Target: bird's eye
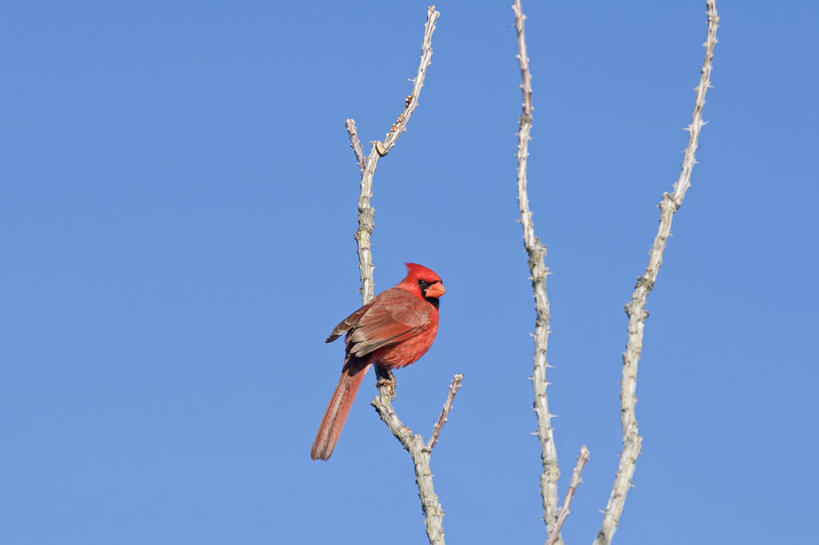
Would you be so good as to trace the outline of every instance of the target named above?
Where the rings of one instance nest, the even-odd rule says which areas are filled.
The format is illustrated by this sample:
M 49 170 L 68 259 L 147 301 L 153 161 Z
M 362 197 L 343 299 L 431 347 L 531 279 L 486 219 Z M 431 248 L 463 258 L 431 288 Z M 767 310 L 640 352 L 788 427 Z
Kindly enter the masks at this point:
M 425 280 L 421 279 L 419 279 L 418 282 L 419 286 L 422 290 L 426 290 L 431 284 L 431 283 Z

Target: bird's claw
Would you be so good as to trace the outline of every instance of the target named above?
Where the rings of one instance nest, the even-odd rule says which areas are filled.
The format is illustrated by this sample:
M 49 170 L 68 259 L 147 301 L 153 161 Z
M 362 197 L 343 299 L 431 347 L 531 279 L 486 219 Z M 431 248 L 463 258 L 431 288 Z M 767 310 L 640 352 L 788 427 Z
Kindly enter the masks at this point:
M 395 393 L 396 381 L 394 377 L 390 371 L 389 376 L 385 377 L 379 377 L 376 383 L 376 386 L 383 396 L 385 388 L 387 394 L 391 399 L 395 399 Z

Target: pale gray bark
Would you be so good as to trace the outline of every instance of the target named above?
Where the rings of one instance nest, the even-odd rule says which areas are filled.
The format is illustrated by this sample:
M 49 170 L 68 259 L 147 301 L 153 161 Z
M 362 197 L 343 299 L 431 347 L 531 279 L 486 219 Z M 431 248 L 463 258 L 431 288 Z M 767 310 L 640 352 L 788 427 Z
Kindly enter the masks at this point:
M 534 338 L 534 361 L 531 379 L 534 391 L 534 407 L 537 417 L 537 433 L 541 448 L 542 472 L 540 478 L 540 489 L 547 532 L 550 537 L 557 531 L 558 507 L 557 483 L 560 475 L 548 403 L 546 371 L 548 366 L 546 356 L 550 331 L 549 320 L 550 316 L 549 303 L 546 290 L 546 281 L 548 270 L 545 265 L 546 247 L 535 234 L 534 226 L 528 200 L 527 179 L 528 147 L 533 117 L 531 76 L 527 52 L 524 27 L 525 16 L 522 11 L 521 0 L 514 0 L 513 8 L 519 51 L 518 58 L 521 68 L 523 104 L 519 123 L 517 161 L 517 188 L 524 245 L 527 255 L 535 301 L 536 315 Z M 558 532 L 553 544 L 563 545 Z
M 549 536 L 545 545 L 555 545 L 560 538 L 560 532 L 562 527 L 571 511 L 570 510 L 571 503 L 577 488 L 582 481 L 581 476 L 583 470 L 589 458 L 590 454 L 585 444 L 579 452 L 575 468 L 574 468 L 568 490 L 562 506 L 559 513 L 554 530 Z
M 454 398 L 461 386 L 461 383 L 463 379 L 463 374 L 455 374 L 449 388 L 449 392 L 438 420 L 435 425 L 430 439 L 426 446 L 427 450 L 432 450 L 437 443 L 439 437 L 444 425 L 448 420 L 448 416 L 453 404 Z
M 374 176 L 379 159 L 391 151 L 406 128 L 410 118 L 418 104 L 418 100 L 432 56 L 431 40 L 439 14 L 433 5 L 427 9 L 427 17 L 422 45 L 422 52 L 417 74 L 413 82 L 412 94 L 405 98 L 405 107 L 383 141 L 374 141 L 369 154 L 365 159 L 354 119 L 346 119 L 346 127 L 361 175 L 360 195 L 358 201 L 358 227 L 354 236 L 357 243 L 361 288 L 362 304 L 368 303 L 374 296 L 373 264 L 370 240 L 374 226 L 374 208 L 370 205 Z M 454 375 L 447 398 L 438 421 L 435 425 L 429 443 L 402 423 L 391 404 L 394 394 L 395 381 L 389 372 L 377 367 L 379 393 L 371 403 L 390 430 L 410 454 L 414 467 L 419 497 L 425 518 L 426 530 L 430 545 L 444 545 L 443 518 L 444 512 L 434 488 L 433 477 L 430 468 L 431 453 L 451 410 L 454 397 L 460 387 L 464 375 Z
M 444 513 L 437 495 L 434 489 L 433 477 L 430 467 L 430 459 L 432 450 L 450 411 L 454 397 L 460 387 L 463 375 L 457 374 L 453 378 L 449 388 L 449 392 L 440 417 L 434 428 L 430 442 L 426 443 L 420 434 L 413 433 L 411 429 L 402 423 L 391 404 L 392 395 L 381 388 L 381 394 L 373 399 L 372 404 L 376 409 L 382 419 L 402 445 L 410 454 L 414 466 L 418 493 L 425 519 L 426 531 L 430 545 L 444 545 L 443 519 Z
M 370 239 L 374 226 L 374 209 L 370 205 L 372 194 L 373 179 L 379 158 L 387 155 L 395 145 L 399 137 L 405 130 L 411 116 L 418 104 L 418 97 L 423 86 L 427 68 L 430 64 L 432 53 L 431 40 L 439 14 L 433 5 L 427 8 L 427 18 L 422 46 L 422 54 L 417 74 L 413 82 L 413 92 L 405 101 L 405 107 L 383 141 L 374 141 L 366 161 L 362 161 L 363 155 L 353 119 L 348 119 L 346 124 L 351 140 L 351 144 L 362 172 L 360 194 L 358 201 L 358 227 L 353 238 L 357 240 L 361 285 L 362 304 L 368 303 L 374 296 L 373 266 Z
M 366 158 L 364 157 L 361 143 L 357 133 L 357 128 L 354 119 L 348 118 L 345 123 L 346 128 L 351 142 L 351 147 L 355 155 L 357 164 L 362 172 L 362 174 L 366 167 Z
M 645 306 L 647 297 L 654 287 L 662 262 L 664 250 L 670 233 L 673 216 L 682 203 L 690 182 L 700 131 L 703 125 L 702 116 L 706 93 L 709 87 L 716 36 L 719 19 L 714 0 L 707 0 L 707 38 L 704 45 L 706 50 L 699 83 L 696 89 L 696 98 L 691 123 L 688 127 L 689 138 L 680 175 L 673 188 L 673 194 L 665 193 L 660 204 L 660 217 L 658 230 L 651 249 L 649 261 L 645 271 L 638 279 L 631 299 L 625 308 L 628 318 L 628 338 L 623 360 L 621 387 L 621 424 L 623 432 L 623 448 L 620 455 L 618 467 L 600 531 L 594 541 L 594 545 L 609 545 L 618 525 L 636 466 L 636 460 L 640 453 L 642 440 L 639 434 L 635 413 L 638 362 L 641 354 L 645 320 L 648 316 Z

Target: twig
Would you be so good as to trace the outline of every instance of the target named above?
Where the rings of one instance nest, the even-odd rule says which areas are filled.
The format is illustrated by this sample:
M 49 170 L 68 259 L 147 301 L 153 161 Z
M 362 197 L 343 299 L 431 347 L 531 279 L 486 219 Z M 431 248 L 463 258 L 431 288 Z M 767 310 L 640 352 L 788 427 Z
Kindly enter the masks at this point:
M 362 173 L 366 167 L 366 160 L 363 154 L 362 146 L 358 136 L 355 120 L 351 118 L 348 118 L 345 123 L 346 128 L 351 142 L 351 147 L 355 155 L 357 163 Z
M 405 130 L 411 116 L 418 104 L 418 98 L 422 89 L 427 69 L 431 62 L 432 51 L 431 40 L 439 14 L 435 9 L 435 6 L 428 6 L 427 11 L 427 18 L 422 46 L 422 53 L 417 74 L 413 82 L 412 94 L 405 98 L 405 109 L 400 115 L 387 134 L 383 143 L 376 142 L 380 155 L 384 156 L 394 147 L 399 137 Z
M 454 398 L 460 388 L 463 377 L 463 374 L 455 374 L 449 388 L 449 393 L 445 402 L 438 420 L 435 425 L 430 439 L 426 446 L 427 450 L 432 450 L 437 442 L 440 434 L 444 425 L 447 421 L 448 415 L 451 410 Z
M 673 194 L 665 193 L 659 205 L 661 211 L 658 230 L 654 239 L 647 268 L 642 276 L 638 278 L 632 298 L 625 308 L 628 318 L 628 341 L 623 357 L 621 388 L 621 422 L 623 433 L 623 448 L 620 455 L 617 472 L 605 512 L 601 528 L 594 541 L 594 545 L 609 545 L 619 522 L 641 448 L 642 439 L 639 434 L 635 413 L 636 398 L 635 393 L 639 359 L 641 354 L 645 320 L 648 316 L 645 306 L 647 297 L 654 287 L 662 261 L 666 243 L 671 231 L 672 218 L 682 202 L 690 183 L 690 177 L 694 165 L 700 130 L 703 126 L 702 115 L 706 92 L 710 85 L 710 77 L 719 18 L 714 0 L 707 0 L 707 39 L 704 45 L 706 50 L 699 83 L 696 89 L 696 99 L 691 123 L 688 127 L 689 140 L 679 178 L 673 188 Z
M 374 210 L 370 205 L 374 175 L 378 161 L 392 150 L 401 134 L 405 131 L 408 122 L 418 104 L 418 99 L 432 55 L 431 40 L 439 14 L 431 5 L 427 11 L 427 17 L 422 45 L 422 52 L 417 74 L 414 80 L 412 94 L 405 99 L 405 107 L 383 141 L 375 141 L 365 161 L 353 118 L 346 121 L 346 126 L 361 174 L 361 185 L 358 203 L 358 227 L 354 236 L 357 242 L 361 283 L 362 304 L 367 304 L 373 297 L 374 289 L 372 255 L 370 241 L 374 226 Z M 444 513 L 434 488 L 430 462 L 431 451 L 451 408 L 452 400 L 460 385 L 462 375 L 455 375 L 440 419 L 433 432 L 433 438 L 428 447 L 421 434 L 414 434 L 411 429 L 402 423 L 391 404 L 394 394 L 394 379 L 390 372 L 376 365 L 379 393 L 371 403 L 387 426 L 410 454 L 414 466 L 419 496 L 425 518 L 427 535 L 431 545 L 445 545 L 442 520 Z
M 529 60 L 526 46 L 524 25 L 526 17 L 522 10 L 522 5 L 520 0 L 515 0 L 512 7 L 515 18 L 515 25 L 517 36 L 519 51 L 518 59 L 520 64 L 522 81 L 521 88 L 523 96 L 523 116 L 530 124 L 533 110 L 532 99 L 533 93 L 531 83 L 531 73 L 529 67 Z
M 571 481 L 558 516 L 554 531 L 549 536 L 545 545 L 555 545 L 560 535 L 560 531 L 565 521 L 570 513 L 570 505 L 577 488 L 582 481 L 580 477 L 583 470 L 589 458 L 589 452 L 585 444 L 579 452 L 576 465 L 573 471 Z
M 558 514 L 558 498 L 557 485 L 559 477 L 559 467 L 548 405 L 546 371 L 548 366 L 546 356 L 550 328 L 549 323 L 550 313 L 546 287 L 547 268 L 544 263 L 546 248 L 535 233 L 527 192 L 527 173 L 528 147 L 533 116 L 531 77 L 524 30 L 525 17 L 520 0 L 514 0 L 513 8 L 519 49 L 518 57 L 521 67 L 523 104 L 519 123 L 517 161 L 517 186 L 524 245 L 527 254 L 537 314 L 534 337 L 535 347 L 532 379 L 534 391 L 534 409 L 537 415 L 537 434 L 541 447 L 542 473 L 540 479 L 540 485 L 547 535 L 554 535 Z M 555 544 L 563 543 L 557 533 Z

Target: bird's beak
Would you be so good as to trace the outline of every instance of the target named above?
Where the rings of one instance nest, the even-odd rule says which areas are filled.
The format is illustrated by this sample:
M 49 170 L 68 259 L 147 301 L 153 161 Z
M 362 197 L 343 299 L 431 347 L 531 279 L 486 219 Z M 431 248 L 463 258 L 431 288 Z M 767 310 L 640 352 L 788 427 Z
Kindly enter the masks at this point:
M 428 287 L 425 292 L 426 297 L 438 298 L 445 293 L 445 288 L 441 282 L 436 282 Z

